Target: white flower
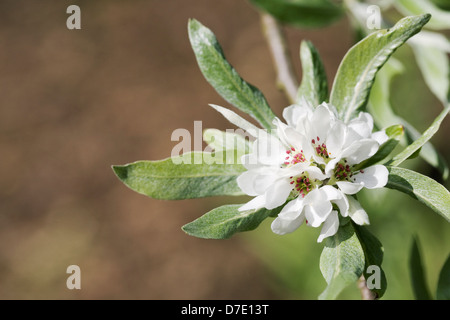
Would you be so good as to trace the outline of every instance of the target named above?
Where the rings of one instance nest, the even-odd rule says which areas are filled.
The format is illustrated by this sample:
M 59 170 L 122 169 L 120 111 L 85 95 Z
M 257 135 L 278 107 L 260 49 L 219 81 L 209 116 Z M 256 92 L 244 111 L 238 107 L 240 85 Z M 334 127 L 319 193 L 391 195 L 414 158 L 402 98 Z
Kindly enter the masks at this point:
M 231 111 L 217 106 L 213 106 L 234 124 L 246 130 L 255 137 L 252 152 L 242 157 L 242 163 L 248 169 L 237 178 L 237 183 L 244 193 L 255 197 L 239 209 L 242 211 L 261 208 L 273 209 L 286 204 L 272 224 L 272 231 L 278 234 L 284 234 L 292 232 L 305 222 L 309 226 L 316 227 L 323 226 L 317 242 L 336 233 L 339 227 L 338 211 L 343 217 L 349 216 L 356 224 L 369 224 L 368 216 L 359 203 L 351 196 L 365 187 L 370 189 L 383 187 L 387 183 L 388 171 L 383 165 L 376 165 L 360 170 L 353 169 L 356 165 L 374 155 L 382 143 L 388 139 L 383 131 L 373 133 L 373 118 L 367 113 L 362 112 L 347 124 L 337 118 L 335 110 L 325 103 L 313 109 L 304 99 L 300 105 L 289 106 L 283 110 L 284 123 L 277 118 L 274 121 L 275 129 L 270 133 L 255 127 Z

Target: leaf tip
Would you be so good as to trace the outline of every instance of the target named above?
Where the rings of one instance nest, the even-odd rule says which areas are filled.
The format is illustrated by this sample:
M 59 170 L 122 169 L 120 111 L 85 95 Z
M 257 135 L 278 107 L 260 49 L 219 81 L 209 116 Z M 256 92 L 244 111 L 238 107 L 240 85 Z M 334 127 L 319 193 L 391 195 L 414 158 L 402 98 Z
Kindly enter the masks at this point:
M 128 176 L 128 171 L 127 166 L 117 165 L 111 165 L 112 169 L 118 178 L 122 181 L 126 180 Z

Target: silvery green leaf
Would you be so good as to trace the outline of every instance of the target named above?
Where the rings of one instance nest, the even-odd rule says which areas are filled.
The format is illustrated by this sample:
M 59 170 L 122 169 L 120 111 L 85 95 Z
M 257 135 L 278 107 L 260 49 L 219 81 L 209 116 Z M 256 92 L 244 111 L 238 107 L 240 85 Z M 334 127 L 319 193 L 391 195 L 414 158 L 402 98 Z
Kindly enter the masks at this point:
M 226 239 L 238 232 L 250 231 L 258 227 L 262 221 L 268 217 L 278 213 L 281 209 L 268 210 L 264 208 L 244 211 L 238 211 L 242 204 L 234 204 L 230 205 L 224 205 L 210 211 L 199 218 L 183 226 L 182 229 L 189 235 L 201 238 L 214 239 Z
M 420 31 L 423 26 L 431 19 L 429 13 L 424 15 L 408 17 L 402 19 L 391 29 L 375 31 L 352 47 L 346 54 L 339 67 L 335 78 L 330 97 L 330 103 L 337 108 L 339 116 L 344 122 L 348 122 L 360 111 L 364 109 L 369 98 L 369 94 L 377 73 L 379 69 L 383 66 L 395 50 L 407 41 L 411 37 Z
M 394 113 L 390 101 L 390 87 L 392 78 L 399 73 L 403 71 L 403 66 L 399 61 L 391 57 L 384 66 L 378 73 L 377 77 L 374 83 L 371 91 L 368 109 L 372 115 L 375 123 L 378 127 L 383 128 L 401 123 L 404 129 L 406 139 L 401 140 L 402 145 L 409 144 L 420 138 L 421 134 L 410 124 L 405 120 Z M 444 158 L 439 154 L 432 144 L 428 140 L 421 148 L 419 155 L 427 162 L 441 172 L 444 179 L 447 179 L 449 173 L 449 169 Z
M 191 19 L 188 26 L 189 38 L 199 66 L 206 79 L 223 98 L 237 108 L 250 115 L 256 119 L 264 128 L 269 129 L 272 127 L 272 121 L 275 116 L 262 93 L 258 89 L 241 78 L 237 72 L 226 59 L 222 49 L 213 32 L 195 19 Z
M 137 192 L 156 199 L 172 200 L 198 198 L 210 196 L 229 195 L 241 195 L 243 194 L 236 182 L 237 176 L 246 170 L 241 164 L 237 164 L 236 154 L 232 151 L 212 153 L 193 152 L 184 154 L 180 156 L 157 161 L 139 161 L 125 165 L 113 166 L 113 169 L 119 179 L 128 187 Z
M 389 173 L 388 181 L 386 187 L 400 191 L 423 203 L 450 222 L 450 193 L 446 188 L 434 180 L 426 176 L 411 170 L 398 167 L 393 167 L 387 166 Z
M 302 41 L 300 49 L 300 55 L 302 66 L 302 80 L 297 95 L 297 103 L 303 98 L 313 106 L 318 106 L 323 102 L 328 100 L 328 89 L 327 78 L 323 64 L 317 51 L 311 42 L 307 41 Z
M 365 264 L 365 258 L 363 249 L 359 240 L 356 234 L 352 223 L 348 223 L 340 226 L 338 232 L 333 236 L 325 238 L 325 245 L 320 258 L 320 269 L 328 285 L 326 289 L 320 294 L 319 299 L 324 300 L 336 299 L 341 291 L 350 284 L 355 284 L 363 272 Z

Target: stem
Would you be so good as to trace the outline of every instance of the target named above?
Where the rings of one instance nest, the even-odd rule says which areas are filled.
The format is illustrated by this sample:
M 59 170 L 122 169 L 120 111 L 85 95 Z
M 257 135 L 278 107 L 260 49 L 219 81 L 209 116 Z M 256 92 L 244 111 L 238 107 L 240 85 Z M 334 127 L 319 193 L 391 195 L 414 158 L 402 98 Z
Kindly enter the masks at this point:
M 273 60 L 277 73 L 277 84 L 281 90 L 283 90 L 290 103 L 294 103 L 296 100 L 297 92 L 299 85 L 296 74 L 295 74 L 286 43 L 286 38 L 281 25 L 270 15 L 262 12 L 261 17 L 263 32 L 272 55 Z
M 362 300 L 375 300 L 376 298 L 376 294 L 375 294 L 369 289 L 368 289 L 366 281 L 363 275 L 359 278 L 359 279 L 357 283 L 359 289 L 360 289 Z

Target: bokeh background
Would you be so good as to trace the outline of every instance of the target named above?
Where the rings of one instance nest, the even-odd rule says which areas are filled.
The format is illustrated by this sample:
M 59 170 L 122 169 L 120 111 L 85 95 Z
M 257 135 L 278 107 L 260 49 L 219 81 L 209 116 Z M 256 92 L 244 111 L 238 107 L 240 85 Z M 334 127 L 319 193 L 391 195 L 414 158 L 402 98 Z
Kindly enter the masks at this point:
M 227 105 L 206 82 L 198 68 L 187 37 L 188 18 L 196 18 L 215 32 L 228 59 L 243 77 L 262 91 L 278 116 L 288 102 L 275 85 L 275 73 L 268 48 L 262 35 L 258 11 L 245 0 L 212 1 L 208 0 L 144 0 L 49 1 L 1 0 L 0 8 L 0 299 L 315 299 L 326 286 L 318 268 L 322 245 L 316 243 L 319 230 L 305 227 L 293 234 L 281 237 L 271 233 L 269 219 L 258 230 L 241 234 L 227 240 L 203 240 L 188 236 L 179 228 L 217 206 L 247 199 L 211 198 L 181 201 L 163 201 L 147 198 L 128 189 L 114 176 L 110 165 L 167 158 L 176 142 L 171 142 L 171 132 L 178 127 L 193 130 L 194 120 L 203 120 L 203 128 L 227 129 L 231 127 L 208 103 Z M 438 273 L 450 250 L 450 228 L 441 217 L 404 195 L 389 190 L 389 198 L 384 190 L 362 196 L 372 221 L 370 229 L 385 246 L 384 267 L 389 285 L 385 298 L 408 299 L 413 297 L 409 280 L 408 257 L 413 235 L 418 235 L 431 290 L 435 290 Z M 426 88 L 411 58 L 412 54 L 406 47 L 395 54 L 408 66 L 408 72 L 396 78 L 393 100 L 398 112 L 421 130 L 426 129 L 441 108 Z M 341 59 L 354 40 L 348 20 L 344 19 L 328 27 L 314 30 L 286 29 L 295 66 L 301 76 L 298 48 L 301 40 L 309 38 L 319 50 L 331 82 Z M 68 30 L 66 9 L 72 3 L 81 7 L 82 30 Z M 439 151 L 450 158 L 448 147 L 449 123 L 447 118 L 433 141 Z M 81 290 L 68 290 L 66 268 L 73 263 L 81 267 Z M 420 160 L 409 161 L 408 166 L 439 179 L 439 175 Z M 360 298 L 356 285 L 343 292 L 342 298 Z

